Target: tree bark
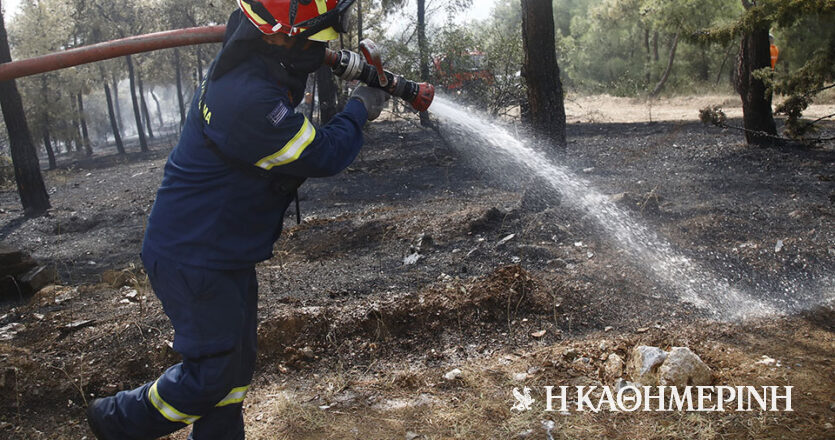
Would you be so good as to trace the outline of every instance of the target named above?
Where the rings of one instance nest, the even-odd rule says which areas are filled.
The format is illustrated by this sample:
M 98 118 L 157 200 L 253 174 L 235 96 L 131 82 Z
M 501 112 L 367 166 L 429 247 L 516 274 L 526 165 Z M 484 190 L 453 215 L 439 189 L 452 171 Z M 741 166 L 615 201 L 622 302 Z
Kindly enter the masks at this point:
M 198 84 L 202 84 L 203 82 L 203 64 L 201 56 L 201 51 L 199 47 L 200 46 L 196 46 L 197 71 L 198 75 Z
M 84 110 L 82 93 L 78 91 L 77 97 L 79 116 L 81 126 L 82 134 L 82 138 L 86 155 L 90 157 L 93 153 L 91 146 L 88 129 L 86 121 L 86 116 Z
M 419 61 L 420 79 L 425 82 L 429 82 L 429 72 L 428 49 L 428 45 L 426 37 L 425 0 L 417 0 L 417 16 L 419 56 Z M 432 125 L 428 112 L 420 112 L 420 122 L 422 126 L 427 127 Z
M 47 129 L 45 126 L 42 131 L 43 140 L 44 148 L 46 152 L 48 157 L 49 169 L 53 170 L 57 168 L 56 157 L 52 146 L 48 127 Z M 44 121 L 45 125 L 49 123 L 48 117 L 45 113 Z
M 48 195 L 46 191 L 36 151 L 26 119 L 21 97 L 14 80 L 0 82 L 0 103 L 9 139 L 10 149 L 18 192 L 25 216 L 30 217 L 40 216 L 46 212 L 50 207 Z M 11 58 L 1 5 L 0 6 L 0 63 L 10 62 Z
M 326 66 L 321 66 L 316 73 L 316 79 L 318 91 L 319 105 L 319 124 L 327 124 L 338 112 L 337 107 L 337 86 L 332 72 L 330 68 Z
M 181 59 L 179 51 L 176 47 L 174 50 L 175 66 L 175 77 L 177 97 L 180 114 L 180 126 L 182 127 L 185 122 L 186 117 L 184 104 L 183 99 L 183 94 L 181 76 Z
M 151 122 L 150 115 L 146 101 L 145 96 L 141 75 L 141 71 L 137 71 L 137 81 L 140 100 L 141 111 L 145 122 L 149 139 L 154 139 L 154 135 Z
M 357 13 L 357 24 L 358 42 L 361 42 L 363 39 L 363 19 L 362 0 L 357 0 L 357 5 L 356 9 Z
M 644 42 L 646 55 L 645 68 L 645 79 L 647 86 L 651 82 L 652 64 L 652 54 L 650 42 L 650 29 L 646 28 L 644 32 Z
M 121 137 L 124 137 L 124 128 L 123 126 L 124 122 L 122 118 L 118 87 L 119 81 L 115 74 L 111 75 L 113 86 L 112 90 L 113 96 L 113 100 L 116 118 L 118 122 L 119 132 Z
M 48 157 L 49 169 L 53 171 L 57 166 L 55 155 L 52 145 L 49 132 L 50 122 L 49 113 L 50 105 L 48 97 L 49 90 L 46 75 L 41 75 L 41 90 L 43 101 L 42 126 L 42 134 L 44 143 L 44 147 Z
M 155 103 L 159 124 L 160 130 L 164 126 L 164 122 L 163 120 L 161 106 L 158 98 L 154 92 L 153 87 L 152 87 L 150 91 L 150 94 Z
M 119 154 L 125 154 L 124 144 L 123 144 L 118 123 L 117 122 L 112 99 L 110 88 L 107 81 L 103 81 L 104 85 L 109 117 L 116 147 Z
M 566 120 L 563 91 L 556 54 L 552 0 L 521 0 L 522 11 L 523 44 L 525 57 L 522 72 L 527 84 L 527 93 L 530 121 L 535 131 L 555 143 L 558 148 L 564 149 L 566 145 Z
M 671 47 L 667 65 L 659 81 L 649 96 L 654 97 L 660 93 L 669 77 L 673 66 L 677 49 L 680 34 L 676 33 L 673 39 Z
M 759 23 L 754 30 L 743 34 L 738 63 L 737 91 L 741 97 L 743 105 L 743 118 L 746 140 L 749 145 L 767 146 L 772 145 L 777 132 L 771 106 L 772 98 L 764 82 L 754 77 L 753 72 L 758 69 L 770 67 L 769 23 Z M 753 5 L 749 2 L 742 0 L 743 6 L 747 9 Z
M 658 46 L 659 38 L 659 32 L 656 30 L 653 34 L 652 44 L 653 48 L 653 58 L 655 62 L 659 61 L 660 60 L 659 51 L 659 44 Z
M 131 55 L 126 55 L 126 60 L 128 68 L 130 91 L 135 122 L 141 151 L 143 152 L 147 152 L 148 148 L 146 136 L 143 127 L 139 102 L 136 91 L 136 77 Z

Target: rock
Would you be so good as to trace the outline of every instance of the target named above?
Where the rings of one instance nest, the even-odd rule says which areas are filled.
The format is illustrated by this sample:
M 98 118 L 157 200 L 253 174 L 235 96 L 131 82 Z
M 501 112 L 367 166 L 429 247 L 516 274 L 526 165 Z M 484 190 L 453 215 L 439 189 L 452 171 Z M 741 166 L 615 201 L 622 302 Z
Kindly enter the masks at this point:
M 541 338 L 545 335 L 547 331 L 545 330 L 541 330 L 539 331 L 538 331 L 531 333 L 531 336 L 535 338 Z
M 609 332 L 613 330 L 613 327 L 611 326 L 607 326 L 604 328 L 604 332 Z
M 779 253 L 782 249 L 784 245 L 783 240 L 778 240 L 776 244 L 774 249 L 775 253 Z
M 628 361 L 626 367 L 627 373 L 632 380 L 642 385 L 653 386 L 659 384 L 659 375 L 658 377 L 659 368 L 667 357 L 667 353 L 659 348 L 641 345 L 634 348 Z
M 525 439 L 529 438 L 534 434 L 534 430 L 532 429 L 527 429 L 527 430 L 519 432 L 516 436 L 516 438 L 521 439 Z
M 107 270 L 101 274 L 102 282 L 111 286 L 112 287 L 122 287 L 130 284 L 134 279 L 133 274 L 127 270 Z
M 403 264 L 407 266 L 416 264 L 422 257 L 423 256 L 416 252 L 405 257 L 403 261 Z
M 569 361 L 569 362 L 573 360 L 577 357 L 578 354 L 576 349 L 574 348 L 568 348 L 563 354 L 563 356 L 564 360 Z
M 444 379 L 445 379 L 449 381 L 453 381 L 460 377 L 462 374 L 462 370 L 461 370 L 457 368 L 448 372 L 444 375 Z
M 91 319 L 92 320 L 77 320 L 65 325 L 61 326 L 59 329 L 61 332 L 66 334 L 80 329 L 94 325 L 96 321 Z
M 517 373 L 513 375 L 513 380 L 519 382 L 525 381 L 528 377 L 528 374 L 526 373 Z
M 659 369 L 660 383 L 662 385 L 682 387 L 687 386 L 708 386 L 712 384 L 712 373 L 709 367 L 694 353 L 689 348 L 683 347 L 674 347 L 670 352 Z
M 18 333 L 26 329 L 25 325 L 20 323 L 14 322 L 0 328 L 0 341 L 5 340 L 10 340 L 16 337 Z
M 24 259 L 25 255 L 21 250 L 15 249 L 2 244 L 0 244 L 0 266 L 4 267 L 13 265 L 19 263 Z
M 606 382 L 610 382 L 622 376 L 624 365 L 623 359 L 618 355 L 614 353 L 608 354 L 608 356 L 604 364 L 604 378 Z
M 640 389 L 642 385 L 631 382 L 625 380 L 621 378 L 620 378 L 616 380 L 615 385 L 615 392 L 617 392 L 624 388 L 631 387 L 638 389 Z
M 422 435 L 411 431 L 407 431 L 405 436 L 406 440 L 416 440 L 425 437 Z
M 26 293 L 30 295 L 37 292 L 43 288 L 54 283 L 57 277 L 57 273 L 52 266 L 39 266 L 27 272 L 19 278 L 19 282 L 25 286 Z
M 496 247 L 499 247 L 505 244 L 509 241 L 514 238 L 516 234 L 510 234 L 501 239 L 496 245 Z

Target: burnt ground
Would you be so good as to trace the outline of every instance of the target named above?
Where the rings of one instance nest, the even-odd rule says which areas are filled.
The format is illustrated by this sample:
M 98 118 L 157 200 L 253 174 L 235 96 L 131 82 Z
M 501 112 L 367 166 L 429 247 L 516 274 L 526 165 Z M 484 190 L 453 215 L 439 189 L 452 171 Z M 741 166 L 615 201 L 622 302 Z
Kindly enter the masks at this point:
M 261 327 L 259 369 L 246 411 L 250 438 L 410 438 L 512 438 L 531 429 L 533 438 L 546 438 L 540 421 L 552 418 L 563 438 L 831 438 L 835 421 L 835 378 L 832 298 L 835 269 L 835 147 L 755 149 L 744 146 L 738 133 L 706 128 L 697 123 L 570 124 L 568 152 L 560 159 L 673 244 L 678 251 L 761 300 L 796 296 L 787 314 L 742 322 L 713 322 L 701 309 L 673 300 L 668 290 L 601 233 L 595 222 L 528 178 L 500 176 L 473 155 L 484 154 L 458 141 L 452 146 L 408 118 L 378 122 L 367 127 L 367 145 L 356 162 L 337 178 L 309 180 L 301 192 L 302 225 L 288 217 L 273 259 L 259 265 Z M 147 284 L 138 257 L 144 226 L 172 140 L 158 142 L 152 152 L 126 157 L 62 158 L 62 168 L 45 173 L 53 208 L 46 217 L 24 221 L 14 191 L 0 192 L 0 238 L 59 268 L 60 280 L 28 301 L 7 301 L 0 306 L 0 324 L 18 332 L 0 343 L 0 430 L 6 438 L 90 438 L 82 417 L 86 400 L 150 381 L 178 357 L 169 347 L 174 334 Z M 636 343 L 690 347 L 714 369 L 715 383 L 795 385 L 797 395 L 794 413 L 638 415 L 610 414 L 561 416 L 511 413 L 513 373 L 528 372 L 527 385 L 600 384 L 603 361 L 610 352 L 625 356 Z M 448 383 L 440 377 L 456 366 L 464 371 L 462 378 Z M 781 366 L 757 362 L 763 355 L 780 360 Z

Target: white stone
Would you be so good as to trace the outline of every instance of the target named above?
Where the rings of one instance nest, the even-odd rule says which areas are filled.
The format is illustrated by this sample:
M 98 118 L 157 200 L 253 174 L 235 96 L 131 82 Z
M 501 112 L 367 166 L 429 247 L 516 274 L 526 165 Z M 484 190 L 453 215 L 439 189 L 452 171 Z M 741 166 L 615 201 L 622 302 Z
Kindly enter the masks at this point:
M 658 384 L 658 372 L 659 368 L 666 358 L 668 354 L 660 348 L 640 345 L 634 348 L 626 366 L 627 372 L 633 381 L 646 386 L 653 386 Z
M 709 386 L 713 382 L 711 370 L 700 358 L 687 347 L 673 347 L 666 359 L 659 369 L 660 381 L 661 385 L 681 387 L 688 386 Z
M 463 371 L 457 368 L 456 368 L 444 374 L 444 379 L 449 380 L 447 381 L 452 381 L 456 379 L 461 376 L 462 372 Z

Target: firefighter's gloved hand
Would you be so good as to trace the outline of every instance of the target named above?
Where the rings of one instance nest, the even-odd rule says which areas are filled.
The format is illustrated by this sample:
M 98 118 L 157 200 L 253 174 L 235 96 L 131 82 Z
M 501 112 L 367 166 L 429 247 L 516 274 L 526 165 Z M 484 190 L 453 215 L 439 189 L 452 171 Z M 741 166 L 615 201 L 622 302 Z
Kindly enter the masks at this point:
M 351 99 L 358 99 L 363 103 L 368 113 L 368 121 L 372 121 L 379 117 L 386 102 L 390 99 L 390 95 L 381 89 L 364 86 L 358 86 L 351 95 Z

